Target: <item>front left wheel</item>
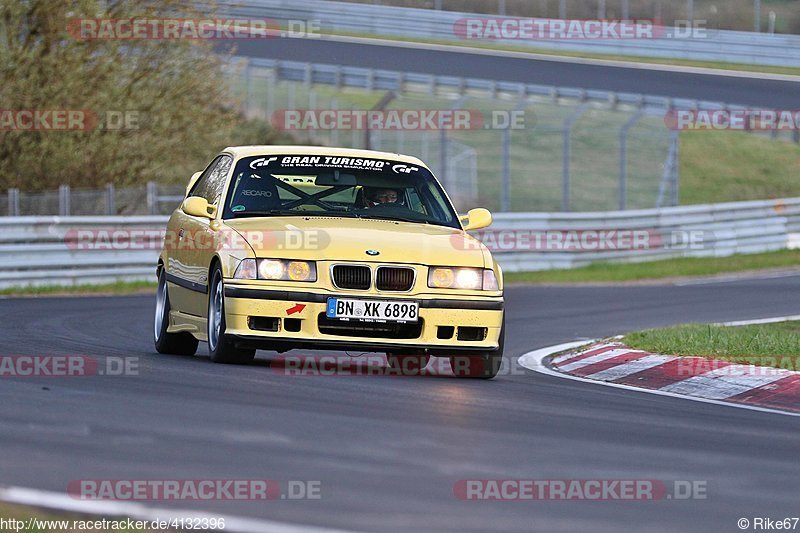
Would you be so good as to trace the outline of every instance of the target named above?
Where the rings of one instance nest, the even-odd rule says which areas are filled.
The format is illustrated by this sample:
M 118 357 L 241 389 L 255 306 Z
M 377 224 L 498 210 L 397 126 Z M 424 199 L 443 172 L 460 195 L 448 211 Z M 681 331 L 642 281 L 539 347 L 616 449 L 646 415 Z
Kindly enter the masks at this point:
M 241 349 L 236 347 L 229 337 L 225 335 L 226 329 L 224 302 L 224 288 L 221 268 L 217 265 L 212 274 L 209 289 L 208 318 L 208 346 L 211 359 L 214 363 L 231 364 L 246 364 L 253 361 L 256 351 L 252 349 Z
M 170 312 L 171 308 L 169 298 L 165 268 L 162 267 L 159 273 L 159 278 L 156 299 L 156 304 L 154 326 L 154 342 L 157 352 L 163 354 L 186 355 L 194 355 L 198 347 L 198 341 L 195 337 L 188 333 L 183 332 L 179 333 L 169 333 L 168 329 L 170 321 Z
M 462 356 L 450 356 L 450 362 L 452 371 L 455 376 L 461 378 L 488 379 L 492 379 L 497 376 L 502 366 L 504 349 L 505 325 L 505 320 L 504 318 L 499 339 L 499 346 L 497 350 L 491 351 L 480 355 Z

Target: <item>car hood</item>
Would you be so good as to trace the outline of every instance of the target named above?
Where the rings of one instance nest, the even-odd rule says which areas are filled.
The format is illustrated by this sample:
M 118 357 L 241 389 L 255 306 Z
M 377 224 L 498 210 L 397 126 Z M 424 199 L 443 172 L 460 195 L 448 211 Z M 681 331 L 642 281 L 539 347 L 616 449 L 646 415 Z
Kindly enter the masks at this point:
M 243 236 L 259 258 L 277 258 L 315 260 L 404 263 L 473 267 L 481 268 L 485 266 L 485 247 L 477 240 L 459 229 L 423 224 L 379 220 L 326 217 L 260 217 L 227 220 L 223 223 Z M 378 255 L 368 255 L 367 250 L 378 251 Z

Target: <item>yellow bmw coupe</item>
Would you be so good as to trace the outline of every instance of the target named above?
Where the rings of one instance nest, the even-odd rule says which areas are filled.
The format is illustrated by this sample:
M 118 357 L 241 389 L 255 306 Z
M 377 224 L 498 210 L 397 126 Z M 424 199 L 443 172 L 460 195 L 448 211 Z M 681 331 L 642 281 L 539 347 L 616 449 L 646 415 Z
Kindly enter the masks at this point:
M 296 348 L 354 350 L 386 353 L 390 366 L 407 375 L 421 371 L 432 356 L 449 358 L 454 374 L 461 377 L 494 378 L 503 358 L 504 318 L 502 271 L 486 247 L 466 232 L 489 226 L 492 217 L 486 209 L 474 209 L 459 217 L 443 188 L 422 161 L 413 157 L 375 151 L 293 146 L 244 146 L 225 149 L 202 171 L 192 176 L 183 203 L 171 216 L 157 267 L 158 284 L 154 329 L 156 350 L 161 353 L 195 354 L 199 341 L 207 342 L 213 362 L 245 364 L 253 360 L 257 348 L 281 352 Z

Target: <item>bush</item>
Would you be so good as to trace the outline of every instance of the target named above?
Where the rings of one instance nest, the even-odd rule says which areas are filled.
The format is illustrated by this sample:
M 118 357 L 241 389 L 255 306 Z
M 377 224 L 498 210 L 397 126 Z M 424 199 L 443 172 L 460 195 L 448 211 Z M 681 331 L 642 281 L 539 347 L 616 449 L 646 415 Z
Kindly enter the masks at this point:
M 196 40 L 80 40 L 67 30 L 79 18 L 105 19 L 150 18 L 196 18 L 202 15 L 180 0 L 108 2 L 100 0 L 0 0 L 0 34 L 4 42 L 0 49 L 0 99 L 3 110 L 85 110 L 107 125 L 111 118 L 127 117 L 127 123 L 120 129 L 96 127 L 87 131 L 20 131 L 0 128 L 0 189 L 15 187 L 25 190 L 53 189 L 60 184 L 96 188 L 112 182 L 120 186 L 143 183 L 149 180 L 184 183 L 193 172 L 204 167 L 218 150 L 228 145 L 282 142 L 293 142 L 290 136 L 276 133 L 266 125 L 246 120 L 236 110 L 238 104 L 230 99 L 229 80 L 224 68 L 233 50 L 215 51 L 211 42 Z

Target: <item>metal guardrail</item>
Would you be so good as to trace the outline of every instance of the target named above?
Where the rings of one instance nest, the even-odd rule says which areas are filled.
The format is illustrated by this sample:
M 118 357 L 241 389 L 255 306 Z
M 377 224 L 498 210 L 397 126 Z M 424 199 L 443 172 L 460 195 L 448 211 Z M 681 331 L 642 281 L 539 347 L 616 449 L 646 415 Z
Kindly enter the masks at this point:
M 671 207 L 655 209 L 586 213 L 497 213 L 490 230 L 500 245 L 494 248 L 494 253 L 507 272 L 579 267 L 600 261 L 623 262 L 638 262 L 679 257 L 722 257 L 740 253 L 758 253 L 798 247 L 800 243 L 800 198 Z M 503 232 L 517 237 L 518 233 L 539 235 L 564 234 L 571 231 L 578 236 L 588 231 L 640 231 L 644 239 L 642 246 L 614 249 L 561 250 L 558 246 L 528 251 L 521 249 L 504 253 L 501 240 Z M 696 239 L 694 246 L 687 241 Z M 559 238 L 559 243 L 568 241 Z
M 587 213 L 498 213 L 491 228 L 477 234 L 494 252 L 504 269 L 509 272 L 555 268 L 572 268 L 599 261 L 636 262 L 674 257 L 705 257 L 770 251 L 800 246 L 800 198 L 675 207 L 656 209 Z M 8 217 L 0 220 L 0 289 L 30 285 L 77 285 L 155 279 L 154 269 L 160 248 L 157 237 L 165 228 L 167 217 Z M 505 244 L 518 242 L 520 236 L 543 235 L 546 244 L 550 235 L 566 235 L 571 232 L 578 236 L 601 231 L 611 232 L 638 231 L 648 237 L 647 246 L 622 249 L 561 249 L 547 245 L 533 249 L 512 249 Z M 699 247 L 672 245 L 674 235 L 696 235 L 702 237 Z
M 372 91 L 419 92 L 437 93 L 441 91 L 448 91 L 462 96 L 476 93 L 493 97 L 500 95 L 520 98 L 537 97 L 574 100 L 580 102 L 588 101 L 614 105 L 625 105 L 660 113 L 673 109 L 704 110 L 745 110 L 751 107 L 720 102 L 659 96 L 634 93 L 564 87 L 485 79 L 435 75 L 429 74 L 328 64 L 239 57 L 236 60 L 245 61 L 245 66 L 275 70 L 278 80 L 334 86 L 338 89 L 345 87 L 358 88 Z M 245 71 L 246 78 L 250 75 Z
M 157 239 L 155 244 L 142 246 L 143 240 L 152 241 L 151 237 L 164 231 L 167 221 L 165 216 L 109 217 L 0 217 L 0 289 L 34 285 L 69 286 L 87 284 L 100 284 L 128 281 L 153 280 L 160 247 Z M 81 231 L 90 232 L 86 238 L 81 236 Z M 81 244 L 82 238 L 86 240 L 86 245 Z M 141 230 L 138 235 L 132 230 Z
M 551 50 L 708 61 L 717 61 L 788 67 L 800 67 L 800 36 L 724 30 L 707 30 L 705 37 L 670 37 L 675 32 L 668 28 L 667 36 L 650 39 L 583 40 L 494 40 L 499 44 L 513 44 L 537 50 Z M 294 21 L 319 21 L 323 31 L 347 32 L 380 36 L 459 41 L 453 26 L 462 18 L 477 18 L 489 16 L 469 13 L 339 2 L 324 0 L 248 0 L 245 5 L 232 2 L 223 4 L 228 14 L 235 17 L 270 18 L 283 22 Z

